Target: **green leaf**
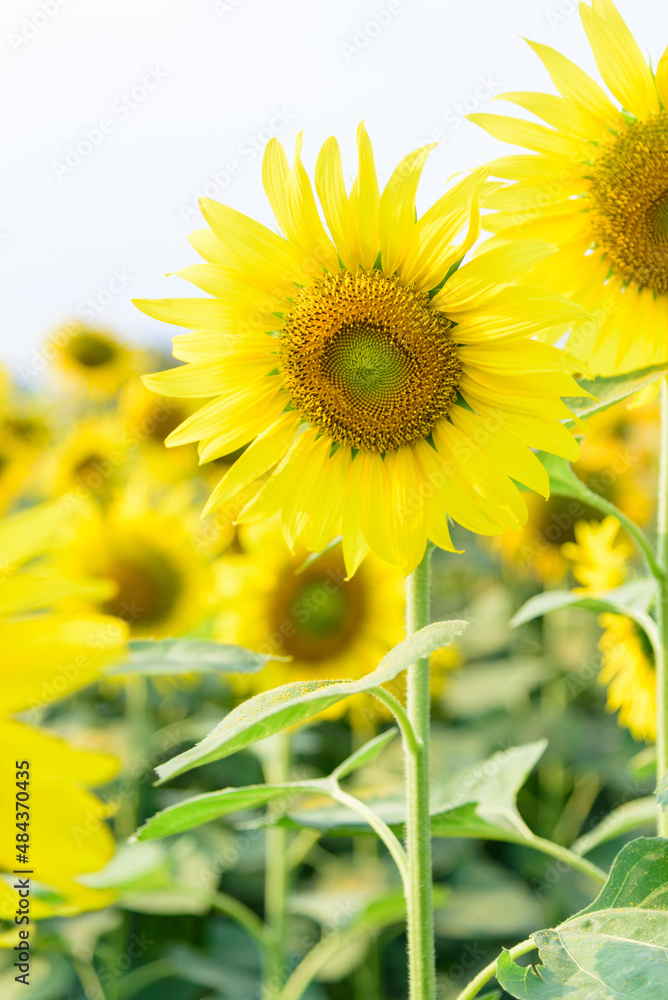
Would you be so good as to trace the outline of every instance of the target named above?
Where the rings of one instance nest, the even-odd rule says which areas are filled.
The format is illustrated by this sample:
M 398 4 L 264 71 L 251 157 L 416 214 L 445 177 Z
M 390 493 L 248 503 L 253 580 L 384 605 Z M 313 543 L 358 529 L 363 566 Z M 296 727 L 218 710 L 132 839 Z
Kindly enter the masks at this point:
M 455 837 L 460 836 L 521 842 L 532 836 L 517 809 L 516 802 L 517 794 L 531 771 L 546 749 L 547 740 L 501 750 L 484 762 L 469 768 L 446 783 L 440 800 L 435 798 L 432 805 L 432 835 L 440 837 Z
M 579 479 L 566 459 L 543 452 L 538 452 L 537 456 L 545 468 L 549 477 L 551 494 L 574 497 L 586 503 L 590 503 L 592 498 L 597 499 L 596 495 Z
M 586 391 L 596 398 L 579 397 L 565 398 L 564 401 L 573 414 L 582 419 L 586 419 L 605 410 L 660 380 L 668 370 L 666 362 L 638 369 L 616 376 L 599 377 L 593 380 L 577 379 L 578 384 Z M 567 426 L 575 427 L 576 421 L 566 421 Z
M 656 791 L 656 795 L 658 802 L 664 812 L 668 809 L 668 774 L 665 774 L 660 781 Z
M 196 746 L 155 769 L 161 783 L 196 766 L 220 759 L 272 734 L 303 722 L 352 695 L 368 691 L 393 679 L 416 660 L 427 656 L 436 649 L 448 644 L 466 628 L 466 622 L 434 622 L 400 643 L 385 656 L 374 671 L 355 681 L 340 680 L 296 682 L 260 694 L 248 700 L 230 712 L 216 728 Z
M 661 838 L 643 838 L 627 844 L 616 858 L 606 884 L 592 904 L 556 928 L 537 932 L 531 936 L 539 949 L 542 966 L 523 968 L 514 963 L 506 951 L 498 961 L 497 978 L 504 989 L 520 1000 L 562 1000 L 567 997 L 581 997 L 590 1000 L 655 1000 L 666 995 L 668 979 L 668 841 Z
M 517 627 L 546 614 L 570 606 L 575 606 L 596 612 L 610 611 L 632 617 L 637 610 L 646 611 L 656 597 L 656 583 L 653 577 L 643 577 L 628 582 L 614 589 L 594 595 L 569 591 L 547 591 L 530 598 L 519 610 L 511 620 L 510 626 Z
M 374 760 L 397 735 L 398 729 L 393 727 L 369 741 L 357 750 L 339 765 L 332 773 L 332 777 L 338 780 L 350 774 Z
M 317 780 L 309 783 L 298 782 L 275 785 L 264 784 L 240 787 L 230 787 L 217 791 L 196 796 L 162 810 L 146 821 L 131 838 L 131 842 L 151 840 L 168 836 L 202 825 L 220 817 L 260 806 L 274 800 L 302 795 L 309 791 L 319 791 Z
M 523 843 L 532 836 L 516 808 L 517 793 L 547 745 L 545 739 L 537 742 L 499 752 L 484 762 L 467 768 L 438 783 L 432 783 L 431 791 L 432 835 L 438 837 L 469 837 Z M 282 824 L 325 830 L 332 835 L 366 834 L 371 832 L 362 819 L 343 805 L 324 808 L 290 811 Z M 405 802 L 403 798 L 366 801 L 389 825 L 400 833 L 405 819 Z
M 128 643 L 130 657 L 121 664 L 115 666 L 108 672 L 113 675 L 136 673 L 147 675 L 175 675 L 187 673 L 251 673 L 259 671 L 270 660 L 282 660 L 290 658 L 265 655 L 236 646 L 198 639 L 170 638 L 159 640 L 134 640 Z
M 656 824 L 657 806 L 656 799 L 652 796 L 647 796 L 624 804 L 611 812 L 598 824 L 575 841 L 571 846 L 571 850 L 580 855 L 585 855 L 601 844 L 651 823 Z

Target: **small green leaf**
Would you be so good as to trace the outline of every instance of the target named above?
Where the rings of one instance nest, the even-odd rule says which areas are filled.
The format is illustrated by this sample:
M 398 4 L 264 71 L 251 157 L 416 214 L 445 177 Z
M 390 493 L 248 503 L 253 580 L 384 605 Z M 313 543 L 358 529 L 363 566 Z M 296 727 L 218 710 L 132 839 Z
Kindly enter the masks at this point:
M 627 844 L 616 858 L 605 886 L 591 905 L 555 928 L 537 932 L 531 936 L 539 950 L 542 964 L 535 968 L 517 966 L 505 951 L 498 961 L 497 978 L 504 989 L 519 1000 L 562 1000 L 566 997 L 581 997 L 590 1000 L 655 1000 L 666 995 L 668 980 L 668 841 L 661 838 L 643 838 Z
M 577 417 L 586 419 L 605 410 L 660 380 L 668 371 L 668 365 L 663 363 L 637 369 L 620 375 L 601 377 L 592 380 L 577 379 L 578 384 L 595 398 L 579 397 L 565 398 L 564 402 Z M 575 427 L 575 421 L 567 421 L 567 426 Z
M 397 728 L 391 728 L 371 740 L 357 750 L 338 766 L 332 773 L 332 777 L 338 780 L 352 773 L 375 759 L 398 733 Z
M 355 681 L 337 680 L 296 682 L 262 693 L 248 700 L 229 713 L 217 727 L 196 746 L 155 769 L 161 783 L 192 768 L 227 756 L 272 734 L 303 722 L 352 695 L 369 691 L 393 679 L 416 660 L 427 656 L 436 649 L 447 645 L 467 627 L 464 621 L 434 623 L 422 629 L 393 648 L 381 661 L 374 671 Z
M 626 833 L 636 830 L 643 826 L 656 823 L 657 811 L 657 804 L 654 796 L 647 796 L 624 804 L 611 812 L 598 824 L 588 831 L 572 844 L 571 850 L 580 855 L 585 855 L 598 846 Z
M 124 675 L 134 673 L 149 675 L 178 675 L 186 673 L 252 673 L 261 670 L 268 661 L 287 659 L 282 657 L 264 655 L 238 646 L 226 645 L 207 640 L 180 638 L 169 638 L 160 640 L 134 640 L 128 643 L 129 658 L 121 664 L 116 665 L 108 672 L 113 675 Z
M 162 810 L 146 821 L 131 838 L 131 842 L 151 840 L 168 836 L 202 825 L 220 817 L 260 806 L 277 799 L 285 799 L 303 794 L 307 791 L 317 791 L 317 782 L 303 783 L 297 782 L 277 785 L 258 785 L 239 787 L 232 787 L 196 796 Z
M 659 783 L 656 791 L 656 795 L 658 802 L 664 812 L 668 809 L 668 774 L 665 774 Z
M 656 597 L 656 581 L 650 577 L 642 577 L 624 584 L 617 588 L 595 595 L 573 591 L 547 591 L 530 598 L 519 610 L 511 620 L 510 627 L 517 627 L 551 612 L 570 606 L 575 606 L 596 612 L 612 612 L 633 617 L 633 613 L 638 610 L 646 611 Z

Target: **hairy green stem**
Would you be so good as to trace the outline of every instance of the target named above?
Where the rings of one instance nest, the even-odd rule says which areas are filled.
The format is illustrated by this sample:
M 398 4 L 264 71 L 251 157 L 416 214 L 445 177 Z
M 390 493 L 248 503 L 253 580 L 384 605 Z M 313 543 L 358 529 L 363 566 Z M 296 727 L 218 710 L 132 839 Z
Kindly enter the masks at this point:
M 478 974 L 457 997 L 456 1000 L 473 1000 L 482 988 L 495 976 L 497 971 L 498 959 L 495 959 Z M 527 939 L 509 950 L 510 957 L 514 959 L 535 950 L 536 946 L 532 939 Z
M 435 1000 L 435 971 L 432 862 L 431 853 L 431 824 L 429 794 L 430 680 L 429 658 L 423 658 L 411 665 L 407 672 L 407 713 L 415 738 L 414 743 L 404 738 L 407 811 L 406 828 L 406 848 L 408 867 L 407 918 L 409 981 L 409 1000 Z M 433 546 L 429 543 L 419 567 L 406 580 L 406 632 L 411 635 L 430 622 L 430 559 Z
M 392 713 L 396 720 L 405 743 L 413 750 L 418 750 L 418 741 L 407 713 L 400 701 L 388 691 L 381 687 L 371 689 L 370 693 L 385 705 Z
M 265 920 L 270 940 L 264 954 L 263 969 L 263 999 L 268 1000 L 278 996 L 288 974 L 285 943 L 287 927 L 287 902 L 289 873 L 288 856 L 288 831 L 279 825 L 266 829 L 265 884 Z M 262 760 L 267 784 L 280 784 L 289 781 L 290 763 L 290 733 L 283 731 L 274 737 L 270 750 Z
M 658 560 L 664 574 L 659 581 L 659 596 L 657 604 L 657 617 L 659 640 L 656 658 L 656 713 L 657 786 L 668 773 L 668 380 L 663 379 L 661 387 L 661 428 L 657 526 L 657 548 Z M 658 821 L 657 821 L 659 836 L 668 837 L 668 813 L 659 807 Z

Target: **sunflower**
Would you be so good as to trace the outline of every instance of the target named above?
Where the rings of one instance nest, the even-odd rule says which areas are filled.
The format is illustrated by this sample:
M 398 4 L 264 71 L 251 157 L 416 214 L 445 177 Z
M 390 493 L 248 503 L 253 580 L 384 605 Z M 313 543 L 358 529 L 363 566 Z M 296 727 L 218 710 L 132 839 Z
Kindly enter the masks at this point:
M 598 516 L 596 511 L 578 499 L 559 495 L 550 496 L 547 500 L 539 496 L 528 494 L 526 498 L 528 518 L 520 531 L 507 530 L 491 541 L 491 548 L 499 554 L 503 562 L 525 579 L 537 579 L 549 587 L 556 586 L 564 580 L 569 568 L 569 562 L 563 551 L 563 546 L 576 541 L 575 528 L 578 522 Z
M 654 515 L 657 455 L 659 451 L 660 418 L 658 402 L 641 406 L 620 403 L 585 421 L 587 433 L 582 443 L 580 458 L 574 467 L 578 476 L 597 494 L 609 500 L 637 524 L 647 525 Z
M 659 422 L 657 405 L 633 406 L 620 404 L 586 420 L 586 436 L 582 441 L 580 457 L 573 466 L 579 478 L 594 492 L 610 501 L 637 523 L 646 524 L 652 516 L 656 455 L 658 451 Z M 578 522 L 600 522 L 600 514 L 592 507 L 575 498 L 553 495 L 546 501 L 530 494 L 527 498 L 528 520 L 520 532 L 508 531 L 492 540 L 491 547 L 499 553 L 504 561 L 523 576 L 536 578 L 549 586 L 555 586 L 565 580 L 569 567 L 569 558 L 564 554 L 565 548 L 577 542 Z
M 112 334 L 107 331 L 92 328 L 78 321 L 72 321 L 56 331 L 45 348 L 53 359 L 57 372 L 64 385 L 77 388 L 94 397 L 112 397 L 124 383 L 137 375 L 142 366 L 142 353 L 124 345 Z
M 198 469 L 197 453 L 192 444 L 167 451 L 164 446 L 165 438 L 193 413 L 195 408 L 189 400 L 157 397 L 138 380 L 129 381 L 119 394 L 118 413 L 123 429 L 124 440 L 140 454 L 142 463 L 156 479 L 168 483 L 175 482 L 195 475 Z
M 627 728 L 635 739 L 651 741 L 655 738 L 656 683 L 653 651 L 644 631 L 629 617 L 612 613 L 603 613 L 597 621 L 604 630 L 598 645 L 602 658 L 602 667 L 598 679 L 600 684 L 607 687 L 607 707 L 611 712 L 619 711 L 618 724 Z M 607 517 L 601 522 L 580 522 L 575 525 L 576 544 L 564 544 L 564 556 L 572 562 L 574 576 L 582 585 L 579 592 L 595 594 L 619 586 L 627 577 L 627 562 L 634 550 L 632 544 L 623 536 L 619 542 L 620 522 L 613 517 Z
M 553 251 L 537 242 L 501 246 L 456 269 L 479 233 L 478 199 L 485 196 L 485 169 L 462 179 L 417 219 L 415 200 L 420 176 L 431 145 L 405 156 L 380 194 L 370 141 L 363 126 L 358 129 L 359 173 L 348 195 L 336 139 L 324 144 L 315 169 L 316 188 L 328 228 L 323 225 L 302 159 L 300 135 L 291 169 L 281 145 L 272 138 L 264 155 L 263 183 L 283 236 L 228 207 L 203 198 L 201 208 L 211 228 L 194 233 L 191 241 L 207 262 L 179 273 L 214 297 L 136 302 L 145 313 L 192 330 L 174 339 L 174 354 L 188 364 L 143 379 L 150 388 L 169 397 L 215 397 L 168 436 L 168 445 L 198 441 L 202 462 L 248 446 L 213 491 L 207 510 L 230 500 L 243 488 L 270 472 L 239 516 L 243 522 L 280 515 L 287 544 L 318 552 L 341 533 L 347 574 L 352 575 L 370 550 L 408 573 L 421 561 L 428 539 L 452 551 L 448 517 L 475 532 L 492 535 L 525 522 L 526 507 L 513 479 L 547 495 L 548 477 L 530 447 L 540 447 L 574 460 L 579 452 L 575 440 L 559 419 L 570 415 L 560 397 L 582 394 L 569 372 L 582 371 L 582 363 L 551 346 L 531 339 L 536 333 L 566 329 L 583 315 L 581 307 L 549 292 L 512 286 L 516 277 Z
M 104 503 L 110 502 L 127 481 L 132 457 L 131 441 L 124 432 L 123 425 L 114 413 L 109 413 L 99 416 L 90 416 L 81 420 L 68 432 L 49 456 L 47 463 L 46 481 L 54 496 L 68 495 L 71 502 L 98 501 Z
M 45 450 L 49 442 L 50 434 L 49 426 L 43 416 L 29 403 L 15 399 L 10 388 L 7 395 L 0 403 L 0 511 L 4 511 L 18 498 L 19 494 L 32 491 L 36 463 Z
M 253 525 L 239 533 L 243 551 L 223 557 L 218 564 L 223 607 L 217 623 L 216 636 L 222 642 L 233 643 L 284 659 L 271 661 L 261 672 L 229 678 L 240 695 L 254 694 L 292 682 L 319 679 L 357 678 L 372 670 L 382 656 L 403 638 L 404 582 L 400 570 L 370 554 L 353 578 L 348 580 L 340 544 L 329 549 L 312 562 L 304 549 L 291 553 L 283 540 L 279 522 L 273 520 Z M 383 707 L 368 695 L 342 701 L 327 712 L 329 718 L 348 712 L 354 726 L 368 729 L 373 720 L 384 716 Z M 457 654 L 449 648 L 434 654 L 434 694 L 441 690 L 445 671 L 458 663 Z M 401 698 L 401 682 L 389 688 Z
M 577 581 L 582 584 L 581 591 L 596 593 L 620 586 L 626 578 L 626 566 L 634 551 L 633 544 L 625 537 L 617 544 L 617 539 L 621 526 L 619 521 L 613 516 L 607 516 L 601 521 L 579 521 L 574 525 L 575 542 L 565 543 L 562 548 L 563 556 L 574 563 L 573 573 Z
M 549 126 L 505 116 L 475 114 L 468 116 L 497 138 L 533 151 L 533 155 L 510 155 L 490 164 L 493 174 L 514 183 L 491 196 L 487 205 L 498 210 L 484 219 L 487 228 L 505 239 L 528 238 L 543 239 L 560 247 L 561 253 L 548 263 L 538 263 L 525 278 L 528 282 L 572 296 L 601 322 L 582 325 L 570 339 L 570 347 L 598 373 L 607 374 L 668 360 L 668 269 L 665 262 L 668 249 L 668 49 L 653 72 L 611 0 L 592 0 L 592 5 L 580 4 L 581 18 L 601 76 L 611 95 L 567 58 L 548 46 L 529 42 L 545 66 L 561 96 L 525 92 L 500 95 L 542 119 Z
M 605 612 L 599 619 L 600 624 L 605 630 L 599 642 L 603 665 L 598 682 L 607 686 L 607 707 L 611 712 L 619 711 L 618 721 L 621 726 L 628 728 L 634 739 L 652 742 L 656 734 L 656 677 L 653 652 L 645 634 L 634 621 L 624 616 Z
M 113 582 L 112 593 L 91 604 L 96 610 L 116 616 L 128 623 L 132 638 L 148 637 L 157 638 L 181 635 L 196 626 L 212 612 L 211 599 L 213 572 L 202 546 L 197 546 L 189 524 L 192 495 L 187 490 L 175 491 L 168 496 L 155 498 L 145 481 L 132 480 L 123 495 L 106 508 L 82 505 L 73 527 L 71 540 L 54 554 L 56 565 L 65 573 L 85 576 Z
M 62 506 L 49 503 L 7 516 L 0 522 L 0 550 L 5 571 L 0 582 L 0 644 L 2 648 L 2 715 L 0 719 L 0 752 L 4 761 L 29 761 L 31 802 L 29 867 L 33 872 L 34 916 L 65 915 L 108 905 L 114 895 L 86 888 L 76 881 L 76 876 L 102 868 L 114 852 L 114 840 L 104 821 L 109 809 L 89 789 L 109 781 L 119 769 L 115 756 L 79 749 L 50 733 L 9 717 L 13 714 L 52 702 L 97 679 L 104 664 L 123 658 L 127 628 L 116 618 L 99 615 L 72 616 L 61 609 L 62 602 L 77 595 L 107 594 L 108 588 L 100 582 L 62 577 L 33 562 L 53 545 L 63 519 Z M 0 846 L 0 918 L 13 921 L 18 901 L 11 874 L 19 866 L 16 854 L 16 829 L 8 827 Z M 0 808 L 4 816 L 14 815 L 17 790 L 15 770 L 6 766 L 0 778 Z

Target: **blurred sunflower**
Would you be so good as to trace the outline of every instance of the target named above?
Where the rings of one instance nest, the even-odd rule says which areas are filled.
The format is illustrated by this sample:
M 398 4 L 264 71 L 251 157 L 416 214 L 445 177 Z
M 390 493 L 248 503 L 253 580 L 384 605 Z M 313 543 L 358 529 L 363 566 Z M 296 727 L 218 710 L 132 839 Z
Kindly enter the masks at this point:
M 190 490 L 173 491 L 167 496 L 155 498 L 145 481 L 132 480 L 121 495 L 107 509 L 91 506 L 81 507 L 70 542 L 53 555 L 62 572 L 83 575 L 112 582 L 115 589 L 103 599 L 92 603 L 97 610 L 116 616 L 128 623 L 132 638 L 146 637 L 159 638 L 181 635 L 200 623 L 212 612 L 213 571 L 202 546 L 197 545 L 189 524 L 192 519 Z
M 31 400 L 16 400 L 10 388 L 7 394 L 0 402 L 0 511 L 6 510 L 22 491 L 31 490 L 36 485 L 35 480 L 36 463 L 47 447 L 50 439 L 50 428 L 45 418 Z
M 624 616 L 606 613 L 599 617 L 599 623 L 605 630 L 599 642 L 603 663 L 603 667 L 599 675 L 599 682 L 607 687 L 607 707 L 611 712 L 619 711 L 618 724 L 629 729 L 634 739 L 652 742 L 656 735 L 656 677 L 653 652 L 645 634 L 635 622 Z
M 582 441 L 580 457 L 573 466 L 579 478 L 593 491 L 611 502 L 638 524 L 646 524 L 652 516 L 656 457 L 658 453 L 659 418 L 657 405 L 633 406 L 622 404 L 610 408 L 586 421 L 586 435 Z M 536 495 L 526 497 L 529 516 L 521 532 L 507 531 L 491 541 L 491 547 L 500 554 L 505 563 L 525 577 L 534 577 L 549 586 L 554 586 L 566 579 L 570 561 L 564 554 L 564 546 L 576 543 L 576 522 L 600 521 L 600 513 L 580 500 L 554 495 L 546 501 Z
M 522 578 L 534 578 L 551 587 L 561 583 L 566 577 L 570 564 L 563 552 L 563 545 L 575 542 L 575 526 L 578 521 L 598 516 L 596 511 L 578 499 L 555 495 L 546 500 L 539 496 L 528 494 L 526 498 L 529 519 L 520 531 L 506 531 L 491 541 L 491 548 L 499 554 L 503 562 Z
M 658 402 L 641 406 L 620 403 L 587 420 L 586 425 L 587 433 L 581 444 L 581 455 L 574 467 L 578 475 L 590 489 L 612 502 L 636 523 L 642 525 L 648 524 L 654 514 L 655 498 L 656 467 L 659 450 L 660 418 Z
M 94 397 L 109 397 L 115 395 L 119 388 L 132 377 L 136 377 L 142 366 L 142 355 L 140 351 L 125 346 L 112 334 L 106 331 L 91 328 L 78 321 L 72 321 L 64 326 L 53 335 L 48 344 L 57 373 L 65 385 L 75 387 Z
M 259 674 L 233 675 L 230 679 L 240 694 L 256 694 L 297 680 L 358 678 L 373 669 L 381 658 L 403 637 L 404 596 L 401 570 L 370 554 L 354 577 L 348 580 L 340 546 L 334 546 L 309 563 L 305 549 L 291 553 L 283 540 L 279 522 L 275 520 L 252 526 L 241 533 L 242 552 L 223 557 L 218 564 L 220 588 L 225 601 L 215 630 L 217 639 L 292 660 L 270 662 Z M 326 712 L 329 718 L 349 712 L 353 726 L 368 728 L 378 716 L 385 717 L 385 708 L 369 696 L 359 696 L 343 701 Z M 434 693 L 440 693 L 444 671 L 458 663 L 457 653 L 449 648 L 434 654 Z M 404 678 L 388 688 L 401 698 Z
M 564 557 L 573 563 L 573 573 L 577 581 L 583 585 L 580 589 L 584 592 L 600 592 L 620 586 L 626 578 L 626 566 L 634 551 L 633 544 L 625 537 L 617 544 L 617 538 L 620 531 L 620 522 L 613 516 L 607 516 L 601 521 L 579 521 L 574 525 L 575 542 L 564 543 L 562 550 Z
M 174 354 L 188 364 L 144 379 L 149 388 L 168 396 L 215 397 L 168 436 L 168 445 L 198 441 L 203 462 L 249 445 L 215 488 L 206 509 L 231 500 L 243 487 L 255 483 L 256 495 L 240 514 L 242 522 L 280 515 L 287 544 L 318 552 L 341 533 L 347 574 L 352 575 L 370 550 L 408 573 L 421 561 L 428 539 L 451 551 L 448 516 L 477 533 L 492 535 L 526 521 L 526 506 L 511 478 L 547 495 L 548 479 L 531 446 L 576 459 L 578 446 L 559 420 L 570 415 L 560 397 L 582 393 L 568 372 L 582 371 L 582 363 L 533 337 L 539 333 L 563 332 L 584 315 L 580 307 L 550 292 L 512 286 L 517 277 L 553 250 L 536 242 L 501 246 L 456 269 L 479 234 L 478 199 L 486 194 L 484 169 L 462 179 L 418 219 L 415 201 L 420 175 L 432 145 L 410 153 L 379 192 L 371 145 L 363 125 L 358 128 L 359 173 L 348 195 L 338 145 L 331 137 L 320 151 L 315 171 L 316 187 L 329 232 L 321 221 L 311 184 L 301 161 L 301 135 L 291 169 L 283 148 L 272 138 L 264 155 L 263 183 L 283 237 L 224 205 L 203 199 L 200 206 L 211 228 L 194 234 L 191 241 L 207 262 L 179 273 L 215 298 L 141 300 L 135 304 L 149 315 L 193 330 L 174 339 Z
M 89 416 L 76 423 L 52 451 L 48 458 L 46 479 L 53 496 L 68 494 L 75 500 L 109 502 L 127 481 L 132 456 L 129 438 L 123 433 L 123 426 L 114 412 L 98 416 Z
M 71 616 L 61 609 L 62 602 L 75 596 L 108 595 L 109 587 L 97 581 L 63 577 L 31 562 L 51 547 L 62 523 L 63 511 L 59 504 L 37 506 L 6 517 L 0 523 L 0 551 L 5 571 L 0 582 L 0 643 L 3 649 L 2 712 L 0 719 L 0 751 L 5 761 L 29 761 L 31 797 L 29 867 L 33 870 L 34 916 L 65 915 L 108 905 L 114 894 L 85 888 L 76 881 L 76 876 L 103 868 L 114 852 L 114 840 L 104 821 L 109 809 L 88 788 L 111 781 L 119 767 L 115 756 L 80 749 L 45 731 L 8 716 L 52 702 L 97 679 L 104 664 L 123 658 L 127 631 L 123 623 L 112 617 L 99 615 Z M 0 783 L 0 809 L 5 817 L 15 812 L 16 789 L 14 768 L 4 767 Z M 17 866 L 15 830 L 8 826 L 0 845 L 0 872 L 11 873 Z M 0 880 L 0 918 L 13 921 L 19 899 L 11 884 L 13 875 Z
M 514 182 L 492 196 L 486 204 L 498 211 L 485 217 L 485 227 L 505 239 L 529 238 L 545 240 L 560 247 L 561 253 L 548 263 L 539 263 L 526 276 L 527 282 L 572 296 L 601 321 L 578 330 L 569 345 L 598 373 L 615 373 L 668 359 L 668 271 L 665 263 L 668 250 L 668 49 L 653 71 L 611 0 L 592 0 L 592 5 L 580 4 L 581 18 L 601 76 L 613 98 L 575 64 L 547 45 L 529 42 L 546 67 L 561 96 L 536 93 L 512 93 L 500 95 L 542 119 L 548 126 L 504 116 L 477 114 L 468 116 L 498 139 L 534 151 L 534 155 L 510 155 L 490 163 L 494 175 Z M 549 331 L 540 337 L 554 340 Z
M 599 683 L 607 687 L 607 706 L 610 712 L 619 711 L 618 723 L 628 729 L 636 740 L 652 741 L 655 737 L 656 683 L 653 651 L 645 633 L 633 620 L 625 616 L 612 613 L 605 613 L 599 616 L 599 624 L 604 630 L 598 645 L 602 656 L 602 668 L 598 676 Z M 599 593 L 620 585 L 626 578 L 626 564 L 633 552 L 633 546 L 626 540 L 618 541 L 621 525 L 614 517 L 606 517 L 600 524 L 580 522 L 575 525 L 577 544 L 564 546 L 564 553 L 573 564 L 574 577 L 584 585 L 579 589 L 585 593 Z
M 126 384 L 121 391 L 118 402 L 118 412 L 126 440 L 140 452 L 142 463 L 155 478 L 163 482 L 171 483 L 193 476 L 198 472 L 198 457 L 195 449 L 190 445 L 168 450 L 164 448 L 165 438 L 195 411 L 196 406 L 189 400 L 160 397 L 146 388 L 139 379 L 133 379 Z

